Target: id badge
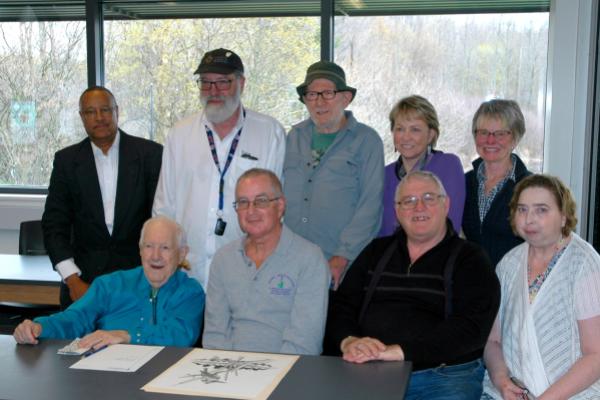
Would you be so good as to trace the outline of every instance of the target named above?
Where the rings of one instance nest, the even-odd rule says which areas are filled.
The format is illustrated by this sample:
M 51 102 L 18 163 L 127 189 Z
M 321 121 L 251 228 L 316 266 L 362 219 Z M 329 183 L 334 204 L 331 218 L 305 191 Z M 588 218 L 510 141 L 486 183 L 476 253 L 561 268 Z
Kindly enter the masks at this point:
M 224 234 L 227 223 L 221 218 L 218 218 L 214 229 L 214 234 L 218 236 L 222 236 Z

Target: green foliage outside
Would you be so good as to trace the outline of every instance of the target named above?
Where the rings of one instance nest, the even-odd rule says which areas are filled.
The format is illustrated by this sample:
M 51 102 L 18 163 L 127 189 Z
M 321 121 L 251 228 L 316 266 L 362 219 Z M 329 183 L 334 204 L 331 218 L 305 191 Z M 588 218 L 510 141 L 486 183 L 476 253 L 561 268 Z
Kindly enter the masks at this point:
M 306 117 L 304 107 L 297 99 L 294 86 L 302 81 L 307 66 L 319 58 L 319 20 L 315 18 L 248 18 L 242 19 L 211 19 L 136 21 L 131 22 L 115 21 L 106 23 L 106 42 L 105 46 L 107 83 L 115 92 L 121 107 L 121 126 L 127 131 L 163 142 L 169 128 L 180 119 L 200 110 L 199 94 L 193 73 L 197 67 L 203 54 L 212 49 L 223 47 L 234 51 L 242 58 L 245 67 L 246 85 L 242 100 L 246 107 L 274 116 L 288 128 L 294 123 Z

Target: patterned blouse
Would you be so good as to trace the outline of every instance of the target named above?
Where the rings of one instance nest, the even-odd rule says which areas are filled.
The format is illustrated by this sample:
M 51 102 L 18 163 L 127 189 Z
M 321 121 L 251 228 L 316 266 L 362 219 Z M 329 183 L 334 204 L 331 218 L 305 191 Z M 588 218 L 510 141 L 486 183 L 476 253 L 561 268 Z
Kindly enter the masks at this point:
M 482 162 L 479 166 L 477 171 L 478 191 L 478 203 L 480 220 L 482 223 L 490 208 L 495 197 L 501 190 L 509 179 L 516 182 L 515 170 L 516 162 L 516 155 L 511 154 L 512 167 L 509 174 L 506 175 L 490 192 L 486 197 L 485 191 L 485 184 L 486 180 L 485 171 L 485 162 Z

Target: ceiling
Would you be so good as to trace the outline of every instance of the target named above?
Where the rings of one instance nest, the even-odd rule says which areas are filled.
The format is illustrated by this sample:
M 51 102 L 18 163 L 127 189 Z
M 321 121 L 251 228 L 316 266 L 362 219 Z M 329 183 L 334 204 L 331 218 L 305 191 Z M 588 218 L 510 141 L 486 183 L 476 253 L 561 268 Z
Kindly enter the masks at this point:
M 276 16 L 320 16 L 321 0 L 184 0 L 172 1 L 156 0 L 152 1 L 134 0 L 125 1 L 109 0 L 97 0 L 104 8 L 104 18 L 108 20 L 123 19 L 205 18 Z M 334 2 L 336 15 L 358 16 L 377 15 L 453 14 L 476 13 L 528 12 L 549 12 L 550 0 L 461 0 L 455 1 L 429 0 L 338 0 Z M 85 0 L 50 1 L 46 0 L 14 0 L 12 1 L 0 1 L 0 21 L 44 21 L 81 20 L 85 19 Z

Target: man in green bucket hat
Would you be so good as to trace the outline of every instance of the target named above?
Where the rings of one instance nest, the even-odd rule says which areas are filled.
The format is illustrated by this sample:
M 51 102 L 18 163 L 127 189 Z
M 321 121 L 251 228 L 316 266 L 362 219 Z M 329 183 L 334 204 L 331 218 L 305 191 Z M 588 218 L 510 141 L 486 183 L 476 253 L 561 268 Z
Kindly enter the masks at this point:
M 357 121 L 351 111 L 345 110 L 355 97 L 357 90 L 347 84 L 344 70 L 337 64 L 327 61 L 319 61 L 309 66 L 304 82 L 296 88 L 300 100 L 307 108 L 310 118 L 292 127 L 286 142 L 286 157 L 284 165 L 284 192 L 288 202 L 284 221 L 294 232 L 319 245 L 328 260 L 332 275 L 332 288 L 336 289 L 347 267 L 378 232 L 381 220 L 384 171 L 384 158 L 382 141 L 374 129 Z

